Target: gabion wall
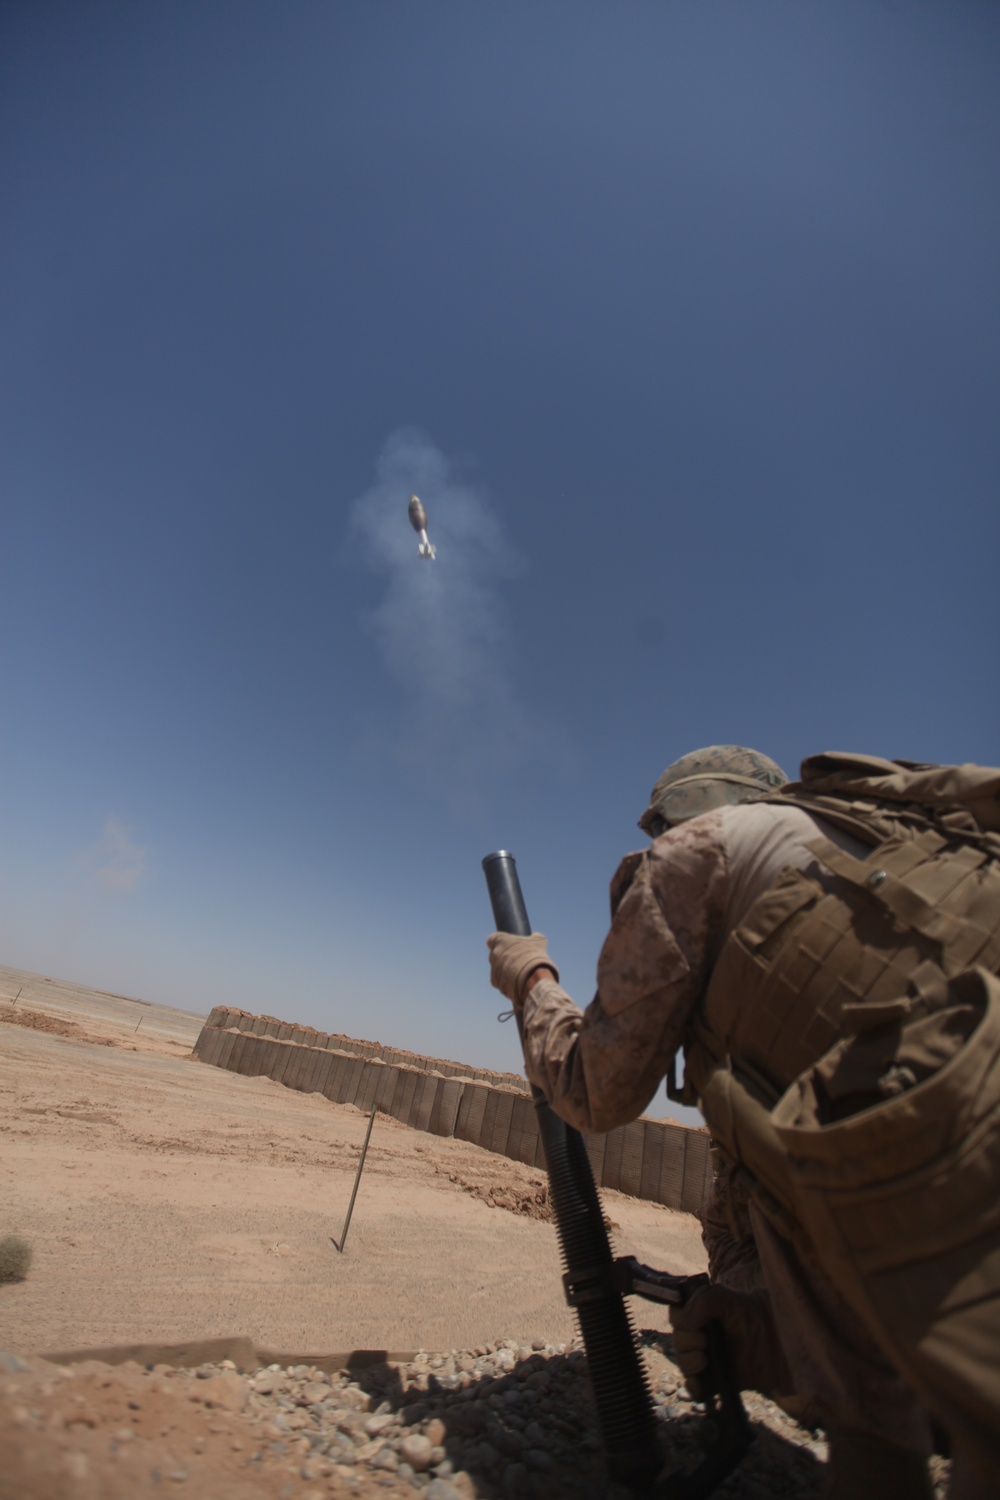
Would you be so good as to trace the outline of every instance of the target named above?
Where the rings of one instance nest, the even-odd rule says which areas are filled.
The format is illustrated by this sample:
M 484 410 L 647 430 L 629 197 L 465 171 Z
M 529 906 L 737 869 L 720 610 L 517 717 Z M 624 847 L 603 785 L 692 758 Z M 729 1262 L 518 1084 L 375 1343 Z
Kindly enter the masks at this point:
M 316 1092 L 336 1103 L 350 1103 L 367 1112 L 374 1106 L 413 1128 L 461 1139 L 535 1167 L 545 1166 L 528 1084 L 519 1076 L 465 1068 L 460 1064 L 441 1061 L 218 1006 L 202 1030 L 194 1050 L 201 1061 L 248 1076 L 264 1076 L 305 1093 Z M 711 1175 L 708 1133 L 675 1124 L 642 1119 L 610 1132 L 584 1137 L 597 1184 L 684 1211 L 696 1212 L 705 1198 Z

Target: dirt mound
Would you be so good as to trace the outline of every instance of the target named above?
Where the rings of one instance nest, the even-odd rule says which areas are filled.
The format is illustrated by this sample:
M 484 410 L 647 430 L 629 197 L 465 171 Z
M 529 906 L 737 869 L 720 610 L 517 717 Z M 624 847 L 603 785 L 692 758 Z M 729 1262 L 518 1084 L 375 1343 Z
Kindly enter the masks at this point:
M 11 1024 L 51 1034 L 80 1040 L 96 1042 L 101 1045 L 115 1045 L 110 1039 L 95 1037 L 74 1022 L 36 1011 L 11 1007 L 0 1008 L 0 1022 Z
M 468 1181 L 461 1174 L 448 1173 L 449 1179 L 465 1192 L 485 1203 L 492 1208 L 500 1208 L 515 1214 L 543 1222 L 551 1221 L 553 1216 L 549 1196 L 548 1186 L 541 1182 L 527 1186 L 520 1186 L 502 1182 Z

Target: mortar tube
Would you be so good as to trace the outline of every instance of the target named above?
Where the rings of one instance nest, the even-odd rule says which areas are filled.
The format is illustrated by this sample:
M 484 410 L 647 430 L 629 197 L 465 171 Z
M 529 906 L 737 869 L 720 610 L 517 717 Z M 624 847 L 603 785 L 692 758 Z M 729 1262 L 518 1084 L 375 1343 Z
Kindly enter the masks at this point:
M 646 1374 L 641 1365 L 629 1313 L 613 1282 L 613 1257 L 583 1137 L 551 1110 L 543 1091 L 532 1085 L 532 1095 L 545 1157 L 564 1270 L 564 1284 L 586 1299 L 573 1302 L 585 1349 L 597 1413 L 611 1477 L 633 1491 L 644 1492 L 657 1477 L 663 1462 Z M 497 930 L 527 937 L 531 931 L 513 855 L 500 850 L 482 860 Z M 520 1012 L 515 1014 L 523 1048 L 524 1036 Z

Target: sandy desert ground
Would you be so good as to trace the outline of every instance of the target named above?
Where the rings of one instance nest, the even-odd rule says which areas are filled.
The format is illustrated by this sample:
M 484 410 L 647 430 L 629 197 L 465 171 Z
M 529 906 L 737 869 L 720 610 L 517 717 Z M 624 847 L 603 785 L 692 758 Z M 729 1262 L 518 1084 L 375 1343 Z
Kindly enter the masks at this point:
M 166 1493 L 224 1500 L 318 1500 L 350 1494 L 465 1500 L 478 1496 L 577 1497 L 608 1493 L 573 1322 L 562 1299 L 556 1234 L 546 1214 L 542 1174 L 465 1143 L 423 1134 L 378 1114 L 344 1254 L 336 1250 L 368 1119 L 358 1110 L 202 1065 L 189 1056 L 201 1017 L 0 968 L 0 1235 L 18 1233 L 35 1248 L 29 1277 L 0 1291 L 0 1500 L 121 1500 Z M 722 1494 L 816 1496 L 821 1488 L 825 1446 L 757 1397 L 750 1400 L 759 1442 Z M 659 1206 L 606 1191 L 602 1197 L 617 1249 L 659 1266 L 687 1273 L 705 1267 L 697 1221 Z M 670 1361 L 662 1310 L 634 1303 L 658 1411 L 682 1448 L 700 1423 Z
M 336 1251 L 367 1121 L 358 1110 L 204 1066 L 189 1057 L 201 1017 L 0 968 L 0 1234 L 19 1233 L 34 1246 L 34 1263 L 26 1281 L 0 1287 L 0 1443 L 3 1496 L 144 1494 L 143 1475 L 181 1473 L 157 1436 L 161 1428 L 185 1448 L 209 1446 L 184 1488 L 192 1493 L 272 1495 L 289 1483 L 288 1464 L 258 1465 L 248 1478 L 232 1430 L 245 1416 L 176 1395 L 161 1370 L 156 1400 L 142 1399 L 150 1420 L 116 1464 L 108 1459 L 155 1344 L 189 1344 L 188 1364 L 235 1354 L 241 1367 L 323 1355 L 330 1370 L 355 1352 L 484 1349 L 500 1340 L 563 1346 L 574 1333 L 561 1293 L 555 1231 L 540 1210 L 542 1175 L 466 1144 L 416 1132 L 378 1115 L 345 1251 Z M 693 1219 L 609 1193 L 605 1205 L 624 1248 L 683 1270 L 698 1269 L 704 1259 Z M 112 1369 L 104 1362 L 62 1364 L 67 1354 L 138 1345 L 139 1362 Z M 62 1458 L 39 1438 L 53 1426 L 76 1434 Z M 223 1429 L 224 1453 L 208 1469 L 213 1429 Z M 664 1327 L 662 1314 L 650 1308 L 649 1327 Z M 70 1421 L 84 1409 L 93 1425 Z
M 0 1005 L 0 1123 L 4 1145 L 0 1173 L 1 1232 L 21 1233 L 36 1246 L 31 1277 L 2 1291 L 0 1347 L 34 1353 L 132 1343 L 242 1336 L 269 1350 L 313 1354 L 377 1348 L 398 1351 L 472 1346 L 498 1339 L 566 1341 L 574 1328 L 562 1298 L 555 1230 L 532 1214 L 545 1181 L 540 1173 L 457 1140 L 436 1138 L 377 1115 L 344 1255 L 331 1242 L 339 1239 L 368 1119 L 355 1108 L 296 1093 L 266 1079 L 236 1076 L 189 1059 L 200 1017 L 51 987 L 23 992 L 16 1006 Z M 623 1250 L 682 1271 L 702 1269 L 704 1258 L 693 1218 L 609 1192 L 603 1198 Z M 0 994 L 18 987 L 0 970 Z M 657 1308 L 643 1319 L 665 1327 Z

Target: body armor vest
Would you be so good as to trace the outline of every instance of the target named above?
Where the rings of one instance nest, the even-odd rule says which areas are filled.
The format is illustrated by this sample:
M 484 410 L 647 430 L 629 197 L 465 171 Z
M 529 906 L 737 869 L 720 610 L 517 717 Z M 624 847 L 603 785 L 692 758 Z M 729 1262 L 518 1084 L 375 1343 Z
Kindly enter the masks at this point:
M 727 1054 L 745 1069 L 772 1104 L 798 1076 L 844 1036 L 903 1017 L 916 1001 L 942 995 L 947 979 L 975 965 L 1000 971 L 1000 840 L 996 835 L 949 829 L 928 819 L 924 828 L 879 806 L 828 806 L 834 799 L 792 795 L 768 800 L 793 803 L 864 836 L 874 846 L 867 859 L 856 859 L 822 836 L 809 846 L 832 875 L 822 884 L 798 869 L 789 869 L 753 906 L 721 950 L 686 1052 L 691 1080 L 698 1090 L 707 1072 Z
M 899 811 L 880 803 L 804 793 L 797 789 L 763 801 L 796 805 L 842 827 L 873 845 L 869 857 L 858 860 L 821 835 L 810 846 L 830 874 L 823 884 L 798 869 L 790 869 L 757 900 L 723 947 L 686 1047 L 689 1080 L 698 1093 L 713 1068 L 727 1055 L 754 1081 L 764 1102 L 774 1103 L 793 1081 L 844 1036 L 903 1017 L 914 1004 L 943 994 L 947 979 L 975 965 L 1000 971 L 1000 837 L 975 826 L 956 827 L 930 815 Z
M 685 1036 L 685 1083 L 679 1101 L 699 1105 L 715 1141 L 729 1162 L 747 1175 L 755 1198 L 783 1233 L 792 1233 L 796 1215 L 786 1153 L 774 1130 L 771 1112 L 790 1086 L 846 1040 L 894 1023 L 897 1027 L 945 1004 L 949 979 L 976 966 L 995 974 L 1000 968 L 1000 772 L 977 767 L 916 767 L 864 757 L 825 755 L 803 762 L 803 780 L 762 801 L 801 807 L 872 846 L 869 857 L 857 860 L 821 835 L 810 846 L 828 871 L 822 882 L 791 867 L 756 901 L 723 946 L 701 1005 Z M 920 801 L 911 798 L 915 780 L 919 781 Z
M 827 785 L 805 780 L 770 801 L 795 804 L 865 840 L 872 852 L 857 860 L 823 837 L 810 846 L 826 869 L 820 880 L 789 869 L 755 903 L 725 944 L 686 1048 L 688 1071 L 712 1134 L 751 1190 L 754 1203 L 798 1246 L 805 1262 L 817 1262 L 880 1343 L 888 1358 L 988 1477 L 983 1494 L 1000 1490 L 1000 1112 L 1000 773 L 976 767 L 929 767 L 832 756 L 816 758 Z

